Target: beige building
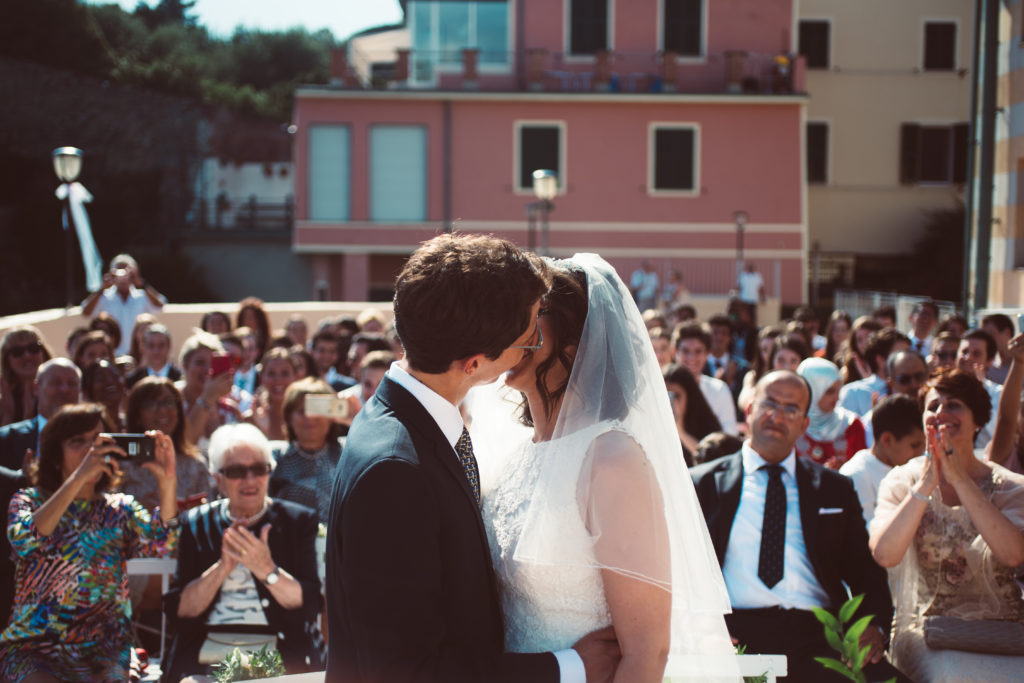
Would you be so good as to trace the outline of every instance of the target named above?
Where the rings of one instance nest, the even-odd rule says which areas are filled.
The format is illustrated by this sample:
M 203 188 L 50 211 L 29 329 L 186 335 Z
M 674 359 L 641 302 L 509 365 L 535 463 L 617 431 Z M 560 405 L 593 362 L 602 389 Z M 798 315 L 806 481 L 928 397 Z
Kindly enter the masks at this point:
M 962 197 L 965 178 L 974 3 L 970 0 L 803 0 L 799 5 L 798 43 L 807 60 L 807 149 L 808 207 L 810 242 L 835 261 L 854 262 L 858 256 L 908 254 L 931 209 L 953 208 Z
M 990 309 L 1009 308 L 1024 309 L 1024 213 L 1020 204 L 1024 201 L 1024 100 L 1024 10 L 1020 0 L 1002 0 L 999 28 L 997 108 L 995 132 L 995 163 L 992 234 L 989 266 L 990 272 L 987 304 Z

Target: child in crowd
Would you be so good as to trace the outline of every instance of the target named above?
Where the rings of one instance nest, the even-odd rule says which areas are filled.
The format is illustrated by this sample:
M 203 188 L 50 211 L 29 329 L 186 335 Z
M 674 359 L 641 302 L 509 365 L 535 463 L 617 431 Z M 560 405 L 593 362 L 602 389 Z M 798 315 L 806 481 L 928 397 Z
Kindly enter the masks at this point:
M 840 468 L 839 472 L 852 480 L 862 506 L 866 525 L 870 523 L 874 515 L 879 484 L 892 468 L 906 463 L 924 452 L 925 440 L 922 423 L 922 412 L 916 399 L 906 395 L 896 394 L 884 398 L 874 408 L 872 420 L 874 443 L 871 448 L 860 450 Z

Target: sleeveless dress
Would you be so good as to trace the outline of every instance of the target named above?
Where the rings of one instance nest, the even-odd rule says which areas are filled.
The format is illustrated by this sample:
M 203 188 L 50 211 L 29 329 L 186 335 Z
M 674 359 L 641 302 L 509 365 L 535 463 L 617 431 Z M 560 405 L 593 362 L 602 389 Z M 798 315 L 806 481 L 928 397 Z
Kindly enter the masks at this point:
M 505 620 L 507 650 L 513 652 L 544 652 L 569 648 L 584 635 L 612 623 L 601 574 L 592 551 L 574 566 L 555 566 L 516 561 L 514 557 L 523 529 L 529 501 L 540 490 L 553 497 L 557 515 L 551 523 L 569 543 L 585 546 L 589 533 L 582 518 L 576 494 L 577 483 L 590 446 L 597 437 L 615 428 L 615 423 L 604 422 L 553 441 L 526 444 L 519 455 L 510 459 L 493 489 L 484 491 L 482 512 L 498 583 Z M 556 450 L 561 461 L 552 466 L 549 459 Z M 539 473 L 543 470 L 549 481 L 539 482 Z

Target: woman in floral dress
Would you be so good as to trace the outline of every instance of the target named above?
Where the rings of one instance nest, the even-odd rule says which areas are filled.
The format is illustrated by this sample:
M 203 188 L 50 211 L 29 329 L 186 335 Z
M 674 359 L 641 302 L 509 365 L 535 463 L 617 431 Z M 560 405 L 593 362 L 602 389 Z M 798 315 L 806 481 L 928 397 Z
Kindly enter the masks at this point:
M 156 460 L 144 466 L 152 470 L 159 482 L 161 508 L 152 516 L 129 495 L 110 492 L 119 477 L 118 457 L 125 454 L 109 437 L 100 435 L 105 428 L 102 405 L 81 404 L 62 407 L 41 432 L 39 460 L 29 475 L 35 486 L 16 492 L 9 509 L 8 533 L 16 560 L 16 590 L 11 622 L 0 636 L 0 680 L 25 683 L 127 681 L 131 653 L 130 609 L 125 563 L 130 557 L 163 555 L 176 542 L 176 533 L 166 524 L 176 516 L 174 451 L 170 438 L 159 432 L 148 433 L 156 439 Z
M 975 435 L 988 420 L 991 407 L 986 389 L 972 374 L 953 369 L 931 377 L 924 389 L 924 423 L 928 438 L 928 453 L 892 470 L 881 483 L 875 517 L 871 524 L 871 547 L 878 563 L 886 567 L 896 567 L 896 613 L 892 641 L 894 665 L 914 680 L 923 683 L 943 681 L 1018 681 L 1024 666 L 1024 651 L 1018 656 L 929 647 L 924 628 L 927 617 L 954 617 L 965 620 L 1024 622 L 1024 601 L 1014 578 L 1015 568 L 1024 562 L 1024 477 L 993 463 L 976 459 L 973 449 Z

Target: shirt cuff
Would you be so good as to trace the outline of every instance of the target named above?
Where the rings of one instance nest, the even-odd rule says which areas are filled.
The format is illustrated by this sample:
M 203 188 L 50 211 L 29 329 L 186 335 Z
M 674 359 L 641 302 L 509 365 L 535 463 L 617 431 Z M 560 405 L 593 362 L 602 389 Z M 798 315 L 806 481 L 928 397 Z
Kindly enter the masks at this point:
M 581 656 L 573 649 L 567 649 L 558 651 L 553 653 L 558 663 L 560 683 L 586 683 L 586 672 Z

